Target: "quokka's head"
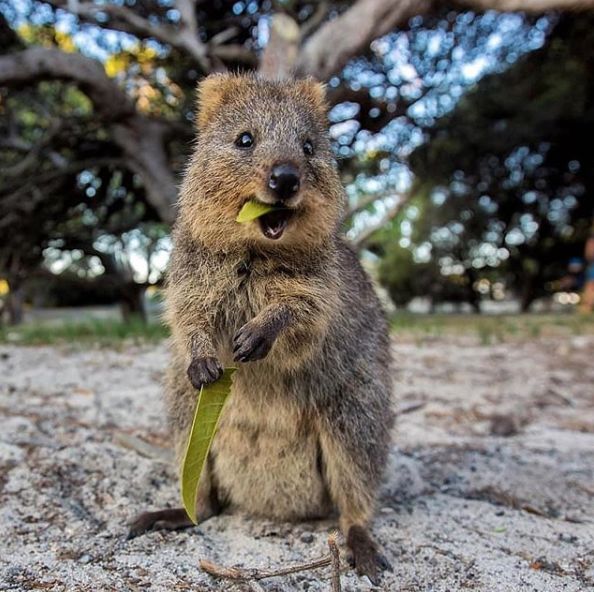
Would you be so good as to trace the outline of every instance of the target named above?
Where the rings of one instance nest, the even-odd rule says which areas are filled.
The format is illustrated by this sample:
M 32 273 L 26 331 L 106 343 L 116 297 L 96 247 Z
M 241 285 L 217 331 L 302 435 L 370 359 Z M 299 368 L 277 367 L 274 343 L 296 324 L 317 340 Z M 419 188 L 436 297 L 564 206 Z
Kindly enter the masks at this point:
M 327 133 L 327 112 L 323 86 L 311 80 L 283 81 L 270 81 L 251 76 L 213 75 L 203 80 L 198 87 L 197 140 L 182 188 L 180 204 L 182 217 L 195 237 L 211 247 L 225 250 L 234 246 L 254 246 L 265 249 L 284 248 L 310 248 L 323 244 L 335 233 L 340 220 L 344 197 Z M 245 223 L 235 222 L 239 211 L 250 199 L 277 206 L 273 211 L 253 221 Z

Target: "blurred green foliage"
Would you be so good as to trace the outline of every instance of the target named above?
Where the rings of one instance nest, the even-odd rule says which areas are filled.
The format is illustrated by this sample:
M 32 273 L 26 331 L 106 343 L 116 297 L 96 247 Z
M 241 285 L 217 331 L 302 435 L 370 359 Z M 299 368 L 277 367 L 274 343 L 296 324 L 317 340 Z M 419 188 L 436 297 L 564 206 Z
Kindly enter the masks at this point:
M 416 175 L 416 190 L 423 209 L 414 227 L 413 244 L 430 244 L 432 258 L 451 268 L 456 267 L 475 285 L 480 276 L 502 281 L 519 297 L 525 311 L 537 297 L 554 291 L 558 279 L 565 275 L 569 258 L 581 256 L 594 217 L 594 152 L 591 147 L 594 134 L 594 17 L 590 15 L 560 17 L 543 48 L 526 55 L 505 71 L 485 77 L 463 98 L 452 112 L 438 121 L 428 134 L 428 141 L 414 151 L 409 160 Z M 419 264 L 417 272 L 426 274 L 424 264 Z

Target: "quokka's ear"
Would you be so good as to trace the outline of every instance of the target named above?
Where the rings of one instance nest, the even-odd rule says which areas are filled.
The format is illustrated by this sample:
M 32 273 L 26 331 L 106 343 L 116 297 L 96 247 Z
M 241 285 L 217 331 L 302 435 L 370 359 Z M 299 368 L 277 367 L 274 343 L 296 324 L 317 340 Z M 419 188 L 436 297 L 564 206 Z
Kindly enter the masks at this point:
M 326 85 L 311 78 L 307 78 L 297 81 L 301 92 L 305 98 L 309 101 L 313 108 L 317 110 L 324 115 L 328 112 L 328 106 L 326 98 Z
M 220 108 L 226 96 L 231 90 L 239 84 L 238 77 L 230 74 L 211 74 L 199 82 L 197 90 L 197 125 L 198 129 L 203 128 L 206 124 L 215 114 Z

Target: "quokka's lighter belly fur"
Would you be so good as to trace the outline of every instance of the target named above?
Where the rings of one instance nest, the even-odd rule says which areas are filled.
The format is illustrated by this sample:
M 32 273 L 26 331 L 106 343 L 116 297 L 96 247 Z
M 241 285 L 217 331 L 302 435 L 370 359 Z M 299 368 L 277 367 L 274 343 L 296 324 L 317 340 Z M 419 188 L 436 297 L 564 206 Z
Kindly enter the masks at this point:
M 213 474 L 219 489 L 219 494 L 231 507 L 253 515 L 289 521 L 323 516 L 329 513 L 330 503 L 319 465 L 318 436 L 314 428 L 298 410 L 285 408 L 279 413 L 278 404 L 269 400 L 264 405 L 255 401 L 240 389 L 235 389 L 228 402 L 212 448 Z
M 235 376 L 231 394 L 225 406 L 211 450 L 211 470 L 222 502 L 230 507 L 255 516 L 291 521 L 326 516 L 332 508 L 320 464 L 319 436 L 315 414 L 302 403 L 310 397 L 298 389 L 294 392 L 287 388 L 285 378 L 298 366 L 306 365 L 315 375 L 318 365 L 312 358 L 321 356 L 322 352 L 308 343 L 303 344 L 303 349 L 279 339 L 266 359 L 241 367 Z M 232 336 L 244 323 L 265 307 L 265 291 L 248 282 L 224 297 L 225 318 L 215 340 L 218 358 L 228 367 L 236 366 L 229 348 Z
M 220 501 L 224 506 L 254 516 L 290 521 L 327 516 L 333 510 L 323 473 L 316 413 L 304 402 L 312 399 L 299 385 L 292 391 L 287 386 L 287 376 L 298 377 L 306 366 L 310 377 L 320 374 L 313 382 L 322 383 L 325 378 L 320 371 L 321 342 L 317 347 L 307 339 L 300 344 L 280 338 L 266 358 L 248 365 L 242 363 L 235 374 L 231 393 L 225 405 L 209 456 L 209 470 Z M 237 367 L 230 346 L 234 333 L 266 306 L 265 282 L 239 281 L 236 273 L 230 274 L 224 269 L 214 284 L 227 287 L 215 298 L 223 312 L 219 317 L 213 341 L 217 357 L 225 367 Z M 197 392 L 186 379 L 183 353 L 186 343 L 174 334 L 174 360 L 171 370 L 173 380 L 169 390 L 171 410 L 180 410 L 180 398 L 185 400 L 184 421 L 173 421 L 179 456 L 185 448 Z

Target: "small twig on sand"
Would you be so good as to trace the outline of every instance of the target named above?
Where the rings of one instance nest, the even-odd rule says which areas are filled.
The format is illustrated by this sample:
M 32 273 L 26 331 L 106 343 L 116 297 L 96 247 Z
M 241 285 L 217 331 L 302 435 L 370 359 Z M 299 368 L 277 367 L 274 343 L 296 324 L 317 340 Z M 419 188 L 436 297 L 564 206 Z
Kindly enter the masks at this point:
M 333 532 L 328 538 L 328 543 L 330 550 L 330 554 L 309 562 L 294 565 L 277 569 L 266 569 L 250 568 L 228 567 L 222 566 L 205 559 L 200 560 L 199 565 L 202 570 L 213 576 L 226 579 L 245 581 L 253 583 L 263 579 L 288 575 L 299 572 L 332 566 L 332 592 L 341 592 L 340 575 L 340 564 L 339 553 L 336 541 L 337 533 Z
M 136 436 L 122 432 L 120 432 L 115 434 L 114 441 L 119 445 L 135 451 L 142 456 L 164 463 L 169 464 L 173 463 L 173 453 L 171 450 L 154 445 Z
M 340 561 L 339 552 L 336 540 L 337 540 L 338 533 L 335 531 L 329 535 L 328 539 L 328 543 L 330 550 L 332 561 L 332 592 L 341 592 L 340 571 Z
M 418 401 L 420 402 L 415 402 L 405 405 L 401 407 L 396 410 L 396 415 L 398 416 L 414 412 L 426 406 L 426 402 Z
M 199 565 L 202 570 L 214 576 L 234 580 L 259 580 L 274 577 L 288 575 L 299 572 L 328 566 L 332 564 L 332 559 L 330 554 L 319 559 L 310 562 L 273 570 L 262 570 L 255 568 L 242 568 L 234 567 L 228 568 L 214 563 L 208 560 L 200 560 Z

